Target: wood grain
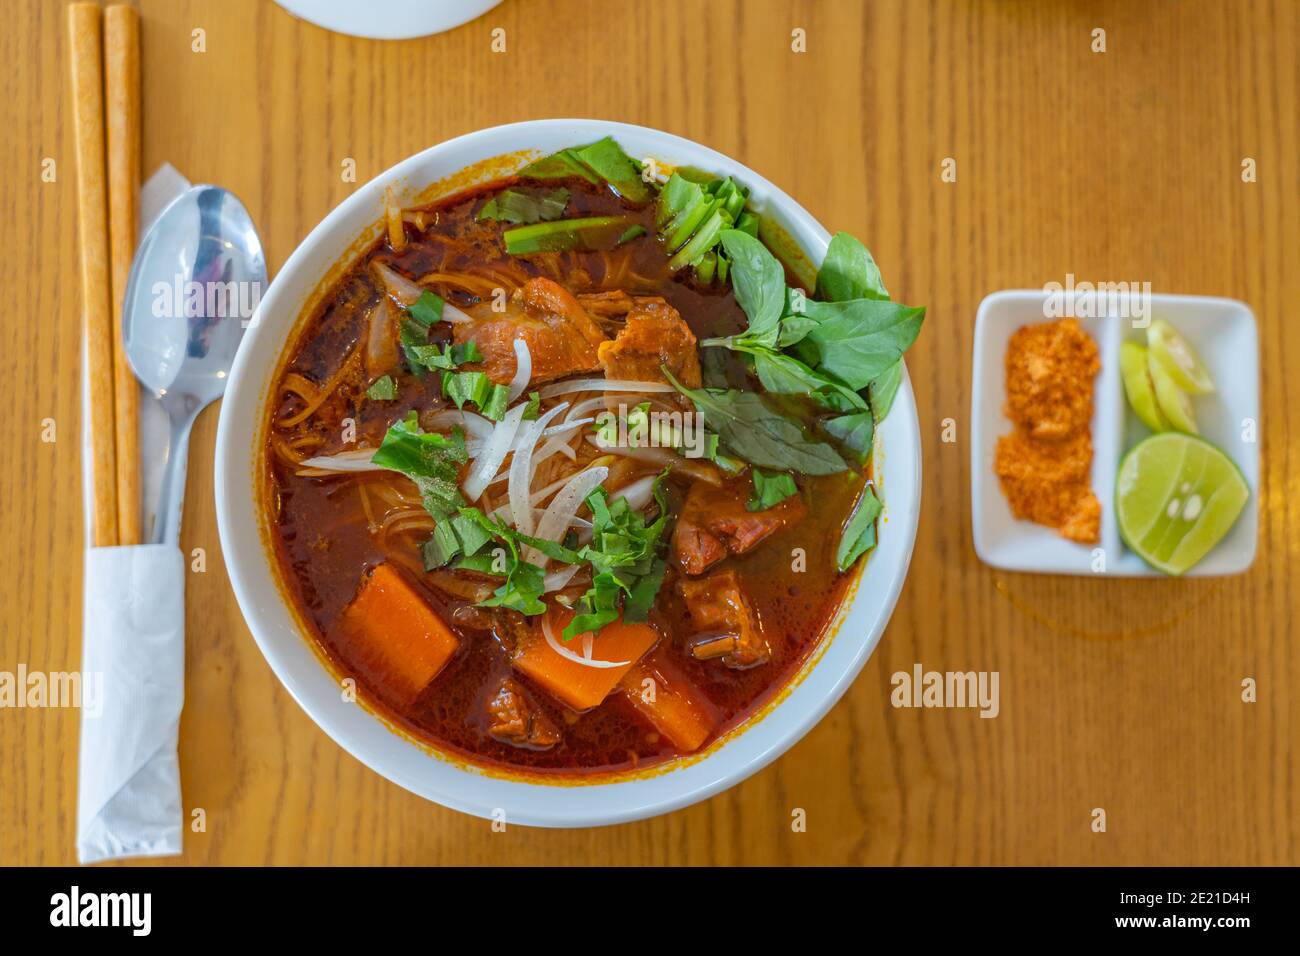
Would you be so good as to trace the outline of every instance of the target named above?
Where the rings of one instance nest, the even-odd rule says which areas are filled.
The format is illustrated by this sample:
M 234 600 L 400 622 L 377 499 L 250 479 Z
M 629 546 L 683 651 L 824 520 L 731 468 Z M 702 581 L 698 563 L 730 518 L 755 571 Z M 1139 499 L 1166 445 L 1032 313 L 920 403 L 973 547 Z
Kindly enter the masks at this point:
M 144 170 L 170 160 L 191 179 L 231 187 L 255 214 L 273 270 L 322 216 L 356 187 L 339 176 L 344 159 L 355 159 L 360 182 L 434 141 L 497 123 L 551 116 L 592 116 L 652 125 L 717 147 L 781 185 L 831 229 L 848 229 L 869 242 L 898 298 L 930 307 L 926 327 L 909 360 L 925 440 L 924 508 L 910 577 L 881 646 L 841 703 L 790 753 L 745 783 L 703 804 L 652 821 L 600 830 L 553 832 L 490 825 L 422 801 L 370 772 L 324 737 L 278 685 L 243 625 L 222 565 L 212 505 L 213 412 L 204 413 L 193 439 L 182 546 L 206 552 L 206 571 L 189 575 L 187 685 L 181 744 L 185 807 L 206 810 L 207 832 L 187 834 L 186 863 L 1300 864 L 1296 621 L 1300 618 L 1300 396 L 1287 373 L 1300 366 L 1300 333 L 1289 327 L 1300 284 L 1300 7 L 1294 3 L 820 2 L 661 0 L 640 15 L 611 17 L 597 0 L 508 0 L 481 20 L 428 40 L 376 43 L 335 36 L 295 20 L 267 0 L 143 0 Z M 1252 305 L 1261 325 L 1263 412 L 1260 554 L 1249 574 L 1222 580 L 1098 580 L 1007 574 L 982 566 L 971 548 L 968 459 L 971 336 L 977 304 L 988 291 L 1063 281 L 1065 276 L 1149 280 L 1156 291 L 1234 296 Z M 20 0 L 3 35 L 1 275 L 7 309 L 0 335 L 0 377 L 9 413 L 0 417 L 0 669 L 78 667 L 81 524 L 77 439 L 79 378 L 74 186 L 61 4 Z M 0 710 L 0 862 L 54 863 L 74 860 L 76 713 Z M 918 661 L 935 670 L 999 670 L 1002 712 L 988 721 L 970 711 L 893 709 L 889 675 Z M 1092 808 L 1106 808 L 1108 832 L 1090 832 Z M 1244 677 L 1258 681 L 1258 703 L 1240 702 Z M 957 183 L 939 180 L 943 158 L 957 159 Z M 58 181 L 41 182 L 41 158 L 57 160 Z M 507 53 L 490 52 L 492 29 L 506 30 Z M 807 30 L 807 53 L 791 52 L 792 29 Z M 807 811 L 807 833 L 791 832 L 792 809 Z M 1257 161 L 1258 182 L 1241 181 L 1244 157 Z M 44 418 L 57 421 L 57 442 L 39 440 Z M 1107 52 L 1091 52 L 1093 29 L 1106 29 Z M 956 442 L 941 440 L 944 420 L 956 422 Z

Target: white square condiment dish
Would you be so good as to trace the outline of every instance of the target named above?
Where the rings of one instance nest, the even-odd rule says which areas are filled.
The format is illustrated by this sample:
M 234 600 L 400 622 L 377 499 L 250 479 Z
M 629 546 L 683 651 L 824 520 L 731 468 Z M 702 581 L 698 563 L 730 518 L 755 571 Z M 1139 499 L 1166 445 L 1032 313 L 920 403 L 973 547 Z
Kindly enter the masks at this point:
M 1077 320 L 1098 345 L 1101 368 L 1094 386 L 1092 486 L 1102 505 L 1101 540 L 1096 546 L 1069 541 L 1050 528 L 1014 518 L 993 469 L 997 439 L 1013 429 L 1004 412 L 1005 392 L 1004 357 L 1011 334 L 1024 325 L 1054 320 L 1056 314 L 1047 308 L 1053 293 L 1041 290 L 1005 290 L 988 295 L 978 309 L 974 341 L 971 420 L 971 505 L 975 550 L 982 561 L 1000 569 L 1042 573 L 1164 577 L 1123 544 L 1115 519 L 1115 479 L 1123 455 L 1149 433 L 1129 408 L 1119 370 L 1119 351 L 1123 340 L 1146 342 L 1146 322 L 1165 318 L 1190 342 L 1208 368 L 1217 387 L 1213 394 L 1192 397 L 1201 437 L 1220 447 L 1240 467 L 1252 494 L 1230 532 L 1187 576 L 1220 576 L 1245 572 L 1253 562 L 1257 543 L 1259 471 L 1259 349 L 1255 316 L 1246 304 L 1225 298 L 1151 294 L 1148 314 L 1139 320 L 1114 313 Z

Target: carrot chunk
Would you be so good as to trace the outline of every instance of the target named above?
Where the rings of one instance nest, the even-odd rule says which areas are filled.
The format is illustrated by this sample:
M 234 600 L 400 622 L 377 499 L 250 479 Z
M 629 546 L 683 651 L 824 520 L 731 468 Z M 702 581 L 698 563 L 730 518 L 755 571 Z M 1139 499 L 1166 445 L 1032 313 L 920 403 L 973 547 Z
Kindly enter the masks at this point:
M 584 635 L 564 641 L 561 633 L 573 616 L 573 611 L 555 607 L 549 612 L 547 624 L 555 642 L 569 654 L 558 652 L 546 639 L 542 619 L 537 620 L 515 654 L 514 665 L 559 700 L 578 712 L 588 710 L 600 704 L 630 669 L 659 639 L 659 633 L 647 623 L 628 623 L 619 619 L 607 625 L 592 637 L 592 663 L 583 663 L 573 658 L 584 658 Z M 602 662 L 617 662 L 617 666 L 608 666 Z
M 664 654 L 656 653 L 647 656 L 631 668 L 620 683 L 628 702 L 681 751 L 687 753 L 697 750 L 716 729 L 719 722 L 718 710 Z
M 460 646 L 454 633 L 406 578 L 388 563 L 378 565 L 363 581 L 358 594 L 343 612 L 341 623 L 356 653 L 352 661 L 370 680 L 402 701 L 411 702 L 437 675 Z

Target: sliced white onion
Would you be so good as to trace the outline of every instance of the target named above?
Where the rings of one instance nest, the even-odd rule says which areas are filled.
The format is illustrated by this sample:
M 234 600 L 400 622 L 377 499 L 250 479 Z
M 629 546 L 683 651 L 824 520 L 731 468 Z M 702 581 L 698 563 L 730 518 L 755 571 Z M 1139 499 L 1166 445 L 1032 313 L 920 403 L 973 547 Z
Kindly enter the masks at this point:
M 641 478 L 610 494 L 613 499 L 622 498 L 626 499 L 630 508 L 639 511 L 647 507 L 653 498 L 653 487 L 657 477 L 652 475 Z
M 508 410 L 501 421 L 495 425 L 491 438 L 476 460 L 474 466 L 462 487 L 467 499 L 474 502 L 480 497 L 508 454 L 518 431 L 526 405 L 520 404 Z
M 508 400 L 512 402 L 521 396 L 528 385 L 532 372 L 532 358 L 527 344 L 524 338 L 520 337 L 514 340 L 513 346 L 516 359 L 516 371 L 509 386 Z
M 609 469 L 603 465 L 582 471 L 571 477 L 557 494 L 538 523 L 532 535 L 542 540 L 558 542 L 568 529 L 570 522 L 589 494 L 608 478 Z M 524 561 L 545 566 L 546 558 L 539 550 L 528 545 L 524 550 Z
M 530 502 L 534 507 L 564 486 L 573 476 L 567 475 L 541 489 L 533 492 L 530 497 Z M 493 515 L 503 521 L 510 521 L 509 505 L 505 504 L 494 510 Z
M 542 432 L 541 437 L 549 437 L 569 433 L 583 425 L 593 423 L 595 419 L 590 417 L 571 420 L 567 418 L 560 424 L 551 426 L 547 428 Z
M 371 460 L 375 450 L 367 448 L 344 451 L 330 456 L 320 456 L 303 460 L 300 464 L 301 469 L 312 469 L 323 472 L 356 473 L 377 470 L 384 470 L 382 466 L 374 464 Z
M 564 589 L 581 568 L 581 565 L 567 565 L 557 570 L 546 574 L 544 580 L 544 594 Z
M 442 316 L 443 320 L 453 324 L 469 323 L 475 321 L 472 317 L 458 308 L 444 301 Z
M 676 391 L 670 384 L 655 382 L 623 380 L 614 380 L 602 378 L 586 378 L 556 382 L 541 388 L 540 393 L 542 399 L 584 391 L 645 392 L 672 392 Z
M 557 405 L 540 415 L 538 419 L 524 424 L 514 451 L 509 471 L 507 487 L 510 510 L 515 528 L 525 534 L 533 534 L 534 522 L 530 500 L 533 454 L 538 440 L 549 421 L 567 409 L 568 402 Z M 522 412 L 528 406 L 521 404 L 515 407 Z
M 469 439 L 482 443 L 490 441 L 494 431 L 495 423 L 483 416 L 471 411 L 452 409 L 445 409 L 430 417 L 429 424 L 433 430 L 461 426 Z
M 389 295 L 400 305 L 409 306 L 418 301 L 424 290 L 414 282 L 398 273 L 381 261 L 373 261 L 372 266 L 377 276 Z
M 667 448 L 650 446 L 642 447 L 633 447 L 601 443 L 596 435 L 588 435 L 585 440 L 594 447 L 604 452 L 657 465 L 670 467 L 695 480 L 700 480 L 716 487 L 722 485 L 722 472 L 704 459 L 689 458 L 682 456 Z
M 581 665 L 601 669 L 628 666 L 631 661 L 621 661 L 617 662 L 597 660 L 589 657 L 580 656 L 562 645 L 556 638 L 550 624 L 550 614 L 542 615 L 542 629 L 546 641 L 553 650 L 562 657 Z M 589 634 L 579 636 L 585 639 Z
M 570 528 L 577 530 L 579 541 L 589 541 L 592 523 L 575 515 L 569 522 Z M 509 508 L 508 503 L 492 511 L 490 516 L 509 524 L 510 520 Z M 545 509 L 535 506 L 533 510 L 534 518 L 539 520 L 545 513 Z

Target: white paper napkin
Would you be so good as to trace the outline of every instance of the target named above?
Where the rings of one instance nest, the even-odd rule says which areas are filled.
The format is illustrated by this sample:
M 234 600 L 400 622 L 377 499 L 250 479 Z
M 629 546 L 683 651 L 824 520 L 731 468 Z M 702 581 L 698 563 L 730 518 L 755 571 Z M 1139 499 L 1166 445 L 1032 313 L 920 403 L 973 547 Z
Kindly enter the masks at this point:
M 103 688 L 93 708 L 82 707 L 79 772 L 77 847 L 82 864 L 120 857 L 171 855 L 182 852 L 182 816 L 177 741 L 184 691 L 184 556 L 173 544 L 85 549 L 83 621 L 83 676 Z M 168 433 L 165 413 L 152 397 L 142 396 L 140 411 L 143 527 L 147 536 L 153 526 Z M 166 205 L 191 185 L 172 166 L 164 165 L 141 187 L 140 218 L 142 235 Z M 88 542 L 93 494 L 88 432 L 82 427 L 83 487 Z M 83 378 L 83 424 L 92 411 Z
M 102 692 L 94 709 L 82 709 L 78 809 L 78 854 L 82 864 L 124 856 L 170 855 L 181 852 L 182 816 L 177 741 L 184 691 L 184 557 L 176 546 L 159 544 L 86 549 L 85 561 L 83 670 L 86 675 L 102 675 Z

